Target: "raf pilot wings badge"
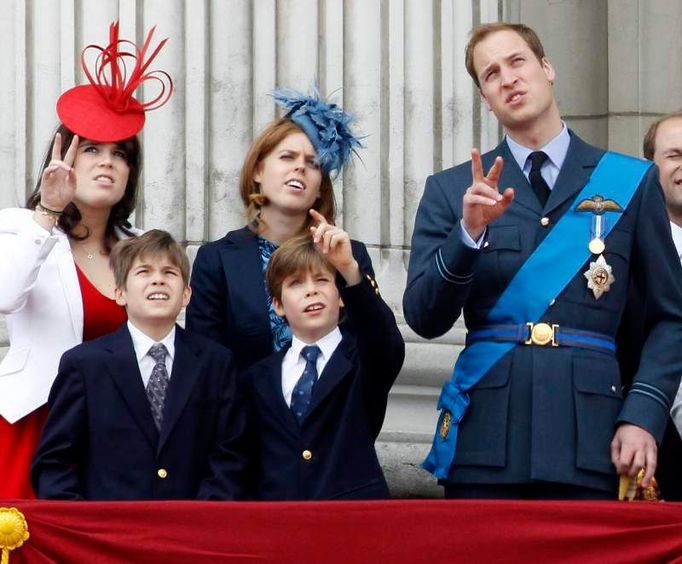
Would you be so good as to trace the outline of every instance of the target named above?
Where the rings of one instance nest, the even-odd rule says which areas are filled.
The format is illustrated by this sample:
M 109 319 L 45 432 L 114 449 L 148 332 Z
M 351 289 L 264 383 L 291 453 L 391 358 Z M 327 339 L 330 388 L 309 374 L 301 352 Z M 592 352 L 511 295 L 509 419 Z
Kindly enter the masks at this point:
M 606 199 L 602 196 L 597 194 L 590 198 L 586 198 L 579 202 L 575 208 L 577 212 L 592 212 L 592 218 L 588 248 L 591 254 L 599 255 L 596 261 L 590 263 L 590 267 L 584 274 L 588 282 L 588 288 L 593 291 L 595 299 L 599 299 L 603 293 L 608 291 L 615 280 L 611 266 L 607 264 L 602 254 L 606 248 L 603 234 L 606 229 L 606 221 L 605 212 L 610 211 L 620 213 L 624 211 L 623 207 L 616 201 L 612 199 Z

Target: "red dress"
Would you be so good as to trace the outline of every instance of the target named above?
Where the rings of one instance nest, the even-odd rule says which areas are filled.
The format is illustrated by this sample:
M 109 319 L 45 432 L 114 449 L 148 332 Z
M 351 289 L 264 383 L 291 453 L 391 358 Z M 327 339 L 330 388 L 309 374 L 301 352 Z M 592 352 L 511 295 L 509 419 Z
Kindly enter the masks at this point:
M 35 498 L 30 481 L 30 467 L 48 412 L 47 405 L 44 405 L 13 424 L 9 424 L 5 419 L 0 416 L 0 444 L 3 450 L 0 454 L 0 498 Z M 76 267 L 83 303 L 84 322 L 83 327 L 83 341 L 91 340 L 115 330 L 127 319 L 125 309 L 113 300 L 103 295 L 87 278 L 80 269 Z

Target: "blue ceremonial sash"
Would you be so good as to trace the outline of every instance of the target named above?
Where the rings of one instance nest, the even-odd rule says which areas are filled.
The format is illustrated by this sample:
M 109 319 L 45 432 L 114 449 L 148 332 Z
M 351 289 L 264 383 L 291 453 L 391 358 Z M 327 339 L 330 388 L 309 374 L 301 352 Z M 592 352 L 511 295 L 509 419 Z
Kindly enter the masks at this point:
M 488 315 L 485 325 L 522 325 L 528 322 L 537 322 L 547 309 L 549 303 L 559 295 L 591 255 L 587 245 L 593 213 L 576 212 L 577 203 L 597 195 L 616 200 L 625 210 L 630 202 L 642 179 L 652 163 L 614 153 L 606 152 L 591 175 L 589 181 L 578 195 L 573 206 L 563 216 L 517 272 Z M 446 479 L 454 458 L 459 424 L 469 405 L 468 391 L 507 353 L 518 345 L 512 342 L 477 341 L 465 347 L 457 359 L 451 380 L 444 384 L 437 407 L 441 411 L 431 450 L 422 466 L 440 479 Z M 604 239 L 623 214 L 607 210 L 604 214 L 607 219 L 603 232 Z M 536 282 L 542 278 L 542 285 Z

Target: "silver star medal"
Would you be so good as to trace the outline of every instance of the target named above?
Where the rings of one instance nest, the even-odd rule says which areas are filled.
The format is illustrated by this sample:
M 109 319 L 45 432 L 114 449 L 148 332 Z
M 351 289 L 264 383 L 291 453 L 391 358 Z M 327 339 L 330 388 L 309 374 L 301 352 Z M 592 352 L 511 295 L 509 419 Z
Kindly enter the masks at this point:
M 602 254 L 600 255 L 596 261 L 590 263 L 589 269 L 583 274 L 588 281 L 587 285 L 588 289 L 592 290 L 596 300 L 599 299 L 603 294 L 605 292 L 609 291 L 611 284 L 616 280 L 612 272 L 612 267 L 608 265 Z

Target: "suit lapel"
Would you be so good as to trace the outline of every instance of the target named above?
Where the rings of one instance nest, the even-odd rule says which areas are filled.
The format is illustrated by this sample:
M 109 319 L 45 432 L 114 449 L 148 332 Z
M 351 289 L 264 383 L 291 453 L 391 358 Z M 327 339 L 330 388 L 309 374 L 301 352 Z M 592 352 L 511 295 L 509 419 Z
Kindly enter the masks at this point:
M 260 364 L 262 370 L 253 375 L 254 380 L 252 384 L 256 393 L 261 396 L 265 405 L 272 410 L 272 415 L 290 426 L 297 428 L 299 425 L 295 416 L 285 402 L 282 391 L 282 361 L 287 349 L 269 357 L 267 362 Z M 345 336 L 330 358 L 314 387 L 310 405 L 306 419 L 353 369 L 352 356 L 355 349 L 353 338 Z
M 83 337 L 83 310 L 82 297 L 74 260 L 67 236 L 59 231 L 59 240 L 54 251 L 56 257 L 61 284 L 69 312 L 73 330 L 78 342 L 81 342 Z
M 106 349 L 110 356 L 110 360 L 107 364 L 107 370 L 122 398 L 147 439 L 154 449 L 158 443 L 159 436 L 151 412 L 139 369 L 132 340 L 126 323 L 121 328 L 112 334 L 106 345 Z
M 182 328 L 176 326 L 175 345 L 175 355 L 163 412 L 163 419 L 158 449 L 161 450 L 182 413 L 198 380 L 199 353 Z
M 285 402 L 282 390 L 282 361 L 286 350 L 277 353 L 269 357 L 267 361 L 259 365 L 263 369 L 252 376 L 255 378 L 252 384 L 256 392 L 263 398 L 264 404 L 270 408 L 273 416 L 285 422 L 288 426 L 293 425 L 298 425 L 295 417 Z
M 587 183 L 594 169 L 603 155 L 603 151 L 587 144 L 571 132 L 571 139 L 566 157 L 546 205 L 545 212 L 548 214 L 576 195 Z
M 221 251 L 225 276 L 228 281 L 232 302 L 238 305 L 234 310 L 234 315 L 239 316 L 238 325 L 244 327 L 253 327 L 270 334 L 269 314 L 265 298 L 266 294 L 265 284 L 256 237 L 247 227 L 228 234 L 227 240 L 230 244 L 225 246 Z
M 325 367 L 314 387 L 310 406 L 308 412 L 308 416 L 313 412 L 347 375 L 352 372 L 354 367 L 351 359 L 354 353 L 355 345 L 353 338 L 345 336 L 332 355 Z

